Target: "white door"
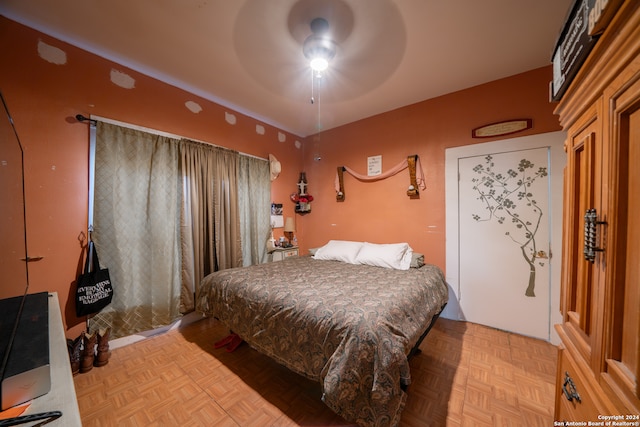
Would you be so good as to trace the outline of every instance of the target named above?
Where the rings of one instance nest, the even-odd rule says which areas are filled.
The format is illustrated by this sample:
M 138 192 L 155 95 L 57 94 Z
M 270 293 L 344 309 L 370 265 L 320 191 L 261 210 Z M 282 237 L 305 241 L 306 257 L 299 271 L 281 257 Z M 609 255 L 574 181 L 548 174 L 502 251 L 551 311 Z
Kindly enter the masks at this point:
M 447 275 L 453 274 L 457 286 L 453 285 L 458 318 L 550 341 L 553 305 L 557 306 L 559 283 L 562 199 L 563 133 L 558 132 L 452 149 L 447 151 L 447 171 L 454 169 L 455 185 L 447 182 L 447 223 L 454 223 L 457 230 L 454 237 L 447 232 Z M 450 256 L 454 256 L 457 260 L 450 263 Z M 456 271 L 448 271 L 455 266 Z M 455 203 L 449 204 L 455 197 Z

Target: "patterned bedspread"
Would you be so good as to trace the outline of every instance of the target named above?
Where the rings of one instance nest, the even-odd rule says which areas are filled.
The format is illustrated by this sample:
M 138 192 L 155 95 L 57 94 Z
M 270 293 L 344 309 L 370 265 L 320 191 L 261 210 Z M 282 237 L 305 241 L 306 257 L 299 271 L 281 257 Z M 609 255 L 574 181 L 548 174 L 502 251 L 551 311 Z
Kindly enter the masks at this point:
M 283 261 L 219 271 L 208 276 L 202 282 L 196 308 L 206 315 L 215 316 L 257 350 L 296 372 L 321 383 L 324 401 L 332 410 L 346 419 L 364 426 L 397 426 L 407 396 L 400 386 L 410 383 L 410 372 L 407 355 L 447 300 L 447 289 L 442 272 L 437 266 L 429 265 L 404 271 L 332 261 L 316 260 L 310 257 L 294 257 Z

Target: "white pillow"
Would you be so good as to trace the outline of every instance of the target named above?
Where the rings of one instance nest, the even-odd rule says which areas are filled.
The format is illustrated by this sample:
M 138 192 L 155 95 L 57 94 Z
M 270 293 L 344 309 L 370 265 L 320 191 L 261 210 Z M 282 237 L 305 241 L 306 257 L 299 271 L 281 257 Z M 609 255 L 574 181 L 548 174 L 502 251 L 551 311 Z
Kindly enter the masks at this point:
M 363 242 L 346 241 L 336 240 L 330 240 L 327 244 L 317 249 L 314 256 L 313 254 L 314 259 L 323 260 L 334 260 L 354 264 L 356 264 L 356 258 L 363 245 Z
M 413 251 L 408 243 L 388 244 L 374 244 L 365 242 L 356 259 L 357 263 L 394 269 L 403 270 L 407 270 L 410 268 Z

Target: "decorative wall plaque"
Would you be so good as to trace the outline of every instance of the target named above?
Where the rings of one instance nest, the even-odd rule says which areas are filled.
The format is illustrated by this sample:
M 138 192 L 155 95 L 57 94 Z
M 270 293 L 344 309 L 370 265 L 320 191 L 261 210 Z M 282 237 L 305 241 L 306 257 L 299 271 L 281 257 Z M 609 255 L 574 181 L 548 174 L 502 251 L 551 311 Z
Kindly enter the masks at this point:
M 484 138 L 500 136 L 511 134 L 532 128 L 532 119 L 518 119 L 489 124 L 472 130 L 472 138 Z

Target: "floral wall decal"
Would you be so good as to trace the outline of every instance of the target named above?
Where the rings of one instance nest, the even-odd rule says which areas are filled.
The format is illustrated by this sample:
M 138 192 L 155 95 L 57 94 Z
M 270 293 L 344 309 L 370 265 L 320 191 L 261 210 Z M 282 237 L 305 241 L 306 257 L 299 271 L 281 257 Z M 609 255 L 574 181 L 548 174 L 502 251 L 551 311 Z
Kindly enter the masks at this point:
M 523 158 L 515 169 L 510 168 L 505 172 L 496 171 L 492 155 L 486 155 L 484 164 L 479 164 L 472 169 L 478 176 L 472 179 L 473 189 L 478 195 L 478 200 L 485 206 L 485 212 L 472 214 L 473 219 L 478 222 L 489 221 L 495 221 L 509 228 L 504 234 L 519 246 L 522 256 L 529 266 L 529 277 L 525 295 L 529 297 L 535 297 L 536 264 L 543 266 L 548 256 L 544 250 L 538 250 L 536 243 L 536 234 L 539 229 L 544 213 L 537 203 L 531 187 L 535 180 L 548 176 L 547 167 L 536 167 L 532 162 Z

